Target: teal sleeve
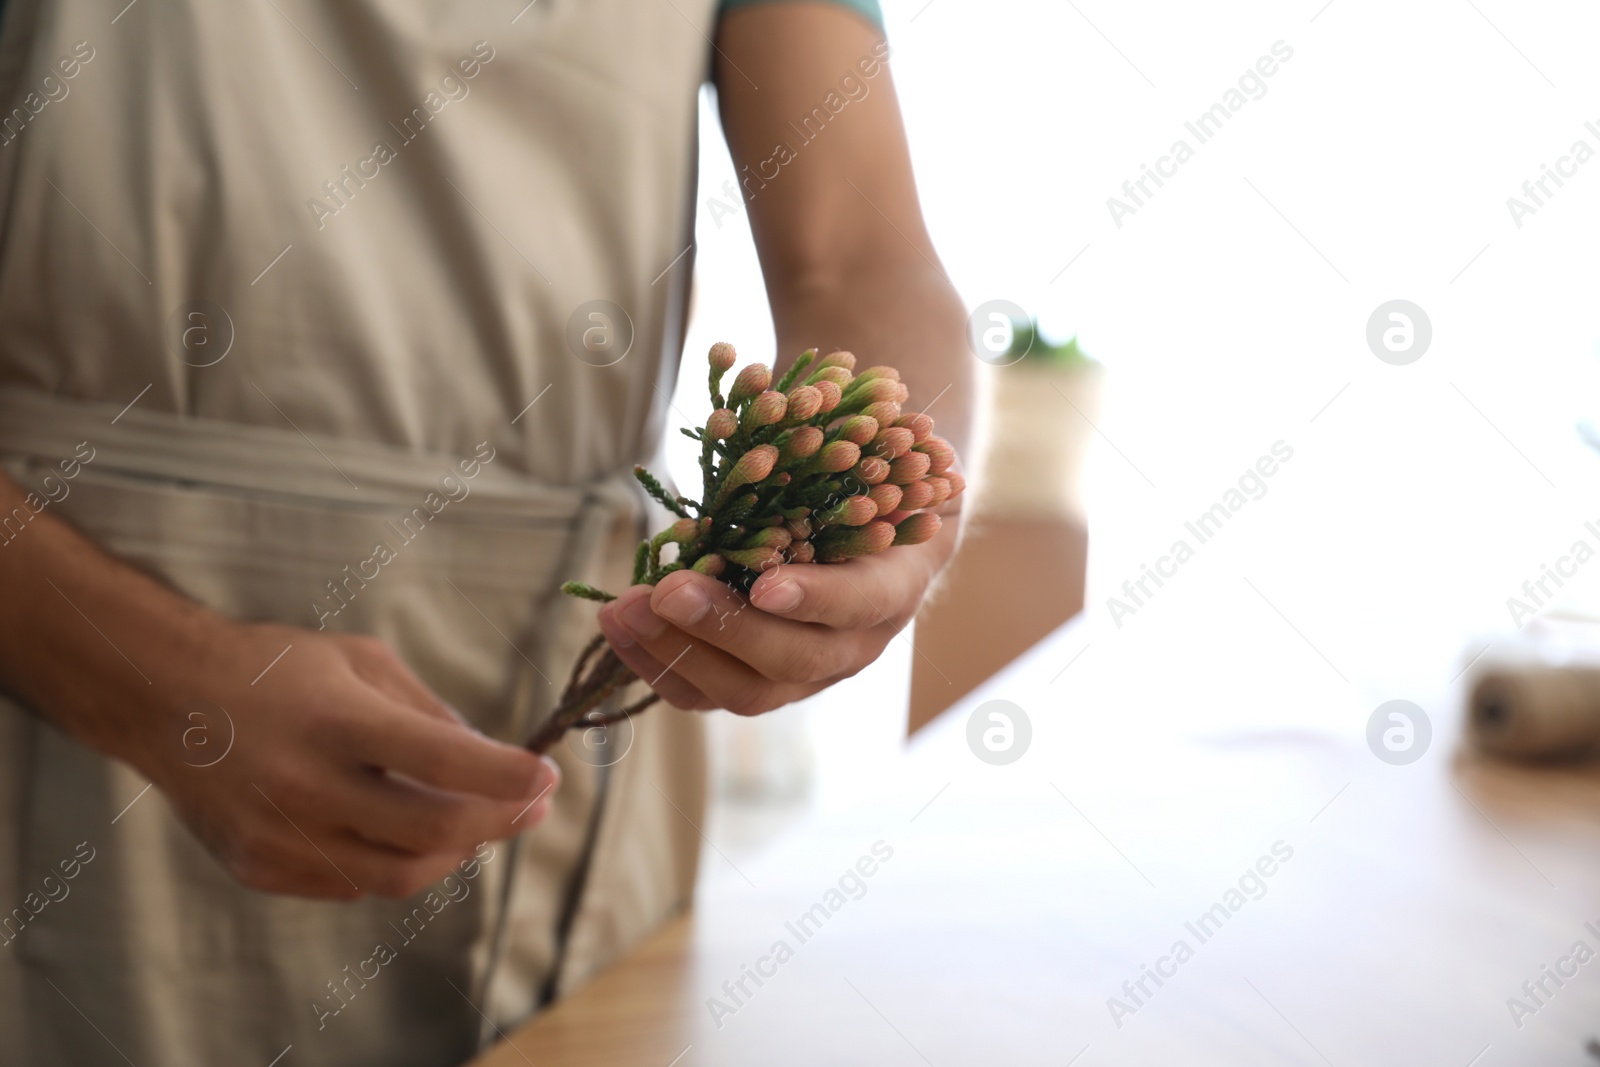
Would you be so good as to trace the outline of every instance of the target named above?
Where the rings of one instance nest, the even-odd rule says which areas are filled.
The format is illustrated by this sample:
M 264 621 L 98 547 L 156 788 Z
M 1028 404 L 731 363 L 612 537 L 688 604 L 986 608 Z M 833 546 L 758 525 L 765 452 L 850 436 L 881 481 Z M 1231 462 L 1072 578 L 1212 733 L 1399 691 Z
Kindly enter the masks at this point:
M 884 22 L 879 0 L 827 0 L 837 6 L 855 11 L 881 31 L 884 27 Z M 735 9 L 761 3 L 777 2 L 777 0 L 720 0 L 718 14 L 720 15 Z

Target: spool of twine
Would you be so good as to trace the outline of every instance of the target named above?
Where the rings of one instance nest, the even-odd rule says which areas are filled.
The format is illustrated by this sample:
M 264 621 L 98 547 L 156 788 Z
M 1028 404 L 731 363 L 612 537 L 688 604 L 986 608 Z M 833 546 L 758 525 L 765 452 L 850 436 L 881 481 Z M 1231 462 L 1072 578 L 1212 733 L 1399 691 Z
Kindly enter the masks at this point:
M 1478 680 L 1471 695 L 1469 729 L 1477 748 L 1490 754 L 1525 759 L 1569 758 L 1600 753 L 1600 667 L 1525 667 L 1488 669 Z

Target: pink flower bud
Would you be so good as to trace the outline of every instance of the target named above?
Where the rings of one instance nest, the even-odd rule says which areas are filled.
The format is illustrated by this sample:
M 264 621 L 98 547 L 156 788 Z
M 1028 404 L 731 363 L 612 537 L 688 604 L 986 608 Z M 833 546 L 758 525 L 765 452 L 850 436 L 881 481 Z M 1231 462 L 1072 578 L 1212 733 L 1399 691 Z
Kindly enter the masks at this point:
M 914 511 L 930 506 L 934 495 L 934 489 L 925 481 L 912 481 L 903 486 L 902 498 L 899 506 L 901 510 Z
M 859 446 L 864 446 L 871 442 L 878 432 L 879 427 L 877 421 L 865 415 L 856 415 L 845 420 L 839 428 L 839 438 L 853 443 Z
M 939 516 L 930 512 L 922 512 L 911 516 L 895 527 L 894 545 L 915 545 L 931 540 L 939 531 L 942 525 L 942 521 Z
M 894 425 L 910 429 L 913 434 L 914 441 L 919 444 L 927 440 L 933 434 L 934 424 L 932 418 L 924 413 L 916 413 L 908 415 L 903 415 Z
M 680 518 L 673 523 L 668 532 L 670 541 L 680 544 L 687 544 L 697 539 L 701 531 L 700 524 L 695 518 Z
M 717 440 L 724 440 L 731 437 L 738 431 L 738 417 L 733 411 L 727 408 L 719 408 L 712 412 L 706 422 L 706 433 L 711 437 Z
M 815 541 L 818 562 L 838 562 L 854 557 L 874 554 L 888 548 L 893 542 L 896 528 L 888 522 L 877 520 L 860 527 L 852 528 L 835 528 Z
M 949 499 L 951 488 L 948 479 L 931 475 L 923 480 L 933 491 L 932 498 L 924 507 L 937 507 Z
M 874 456 L 865 456 L 859 463 L 855 472 L 865 485 L 874 486 L 883 482 L 888 478 L 890 471 L 890 464 L 888 460 Z
M 776 424 L 782 420 L 786 414 L 788 401 L 784 394 L 769 390 L 762 392 L 752 400 L 745 409 L 742 419 L 742 428 L 747 432 L 762 427 Z
M 812 374 L 806 383 L 814 385 L 824 381 L 831 381 L 843 389 L 851 384 L 853 376 L 849 370 L 841 366 L 830 366 L 822 369 Z
M 948 499 L 953 500 L 959 496 L 966 488 L 966 483 L 964 477 L 958 473 L 953 471 L 948 471 L 943 476 L 950 486 L 950 493 Z
M 786 554 L 790 563 L 812 563 L 815 558 L 815 546 L 808 541 L 796 541 L 789 549 Z
M 847 470 L 854 466 L 860 458 L 860 447 L 851 442 L 843 440 L 836 440 L 825 445 L 812 460 L 810 466 L 813 471 L 835 473 Z
M 779 565 L 783 562 L 783 552 L 779 549 L 766 547 L 731 550 L 725 549 L 720 552 L 729 562 L 757 571 L 763 571 Z
M 910 393 L 908 387 L 902 383 L 896 382 L 896 389 L 892 399 L 896 402 L 902 404 L 908 402 Z
M 728 474 L 721 488 L 721 498 L 725 500 L 734 491 L 743 486 L 760 482 L 767 478 L 772 472 L 779 454 L 778 449 L 769 443 L 753 448 L 740 457 Z
M 856 365 L 856 358 L 851 352 L 844 350 L 837 350 L 822 358 L 816 365 L 814 369 L 819 371 L 831 367 L 840 367 L 853 372 Z
M 933 436 L 926 441 L 915 446 L 916 451 L 927 454 L 930 458 L 930 471 L 935 474 L 942 474 L 949 470 L 955 460 L 955 452 L 949 442 L 941 437 Z
M 813 532 L 813 528 L 809 519 L 790 519 L 785 521 L 784 526 L 790 533 L 793 541 L 803 541 L 809 539 Z
M 811 458 L 824 444 L 825 434 L 820 428 L 812 426 L 804 426 L 793 431 L 783 443 L 780 459 L 783 466 L 787 467 L 801 460 Z
M 824 380 L 814 385 L 823 399 L 819 408 L 819 413 L 825 413 L 833 410 L 842 401 L 842 389 L 838 383 Z
M 892 401 L 882 401 L 869 404 L 861 413 L 873 418 L 884 428 L 892 426 L 901 416 L 901 405 Z
M 901 487 L 886 483 L 875 486 L 870 490 L 869 495 L 876 505 L 878 517 L 882 517 L 898 509 L 901 503 L 903 492 Z
M 877 505 L 870 496 L 859 495 L 848 497 L 818 514 L 818 519 L 825 524 L 855 527 L 864 525 L 876 518 L 878 511 Z
M 872 454 L 891 460 L 895 459 L 911 451 L 914 441 L 912 432 L 907 428 L 891 426 L 879 433 L 868 450 Z
M 719 374 L 725 373 L 732 368 L 736 361 L 737 357 L 734 346 L 726 342 L 719 342 L 712 345 L 709 351 L 708 358 L 711 368 Z
M 713 553 L 700 557 L 690 568 L 695 571 L 713 578 L 719 578 L 726 569 L 727 561 L 719 555 Z
M 912 482 L 919 480 L 929 472 L 930 462 L 927 454 L 913 451 L 899 457 L 891 462 L 889 478 L 891 482 L 905 486 Z
M 742 369 L 737 376 L 728 397 L 729 405 L 738 405 L 741 401 L 754 397 L 768 389 L 771 383 L 771 373 L 769 368 L 763 364 L 752 364 Z
M 815 386 L 803 385 L 793 389 L 788 395 L 787 421 L 792 422 L 805 422 L 820 413 L 823 400 L 821 392 Z
M 773 526 L 761 530 L 743 542 L 742 547 L 747 548 L 772 548 L 781 550 L 788 548 L 794 537 L 784 528 L 780 526 Z
M 896 368 L 884 365 L 870 367 L 856 375 L 856 381 L 861 382 L 877 379 L 900 381 L 900 374 Z
M 898 382 L 883 378 L 877 378 L 860 383 L 852 388 L 852 399 L 864 401 L 869 404 L 884 401 L 898 401 L 901 387 Z

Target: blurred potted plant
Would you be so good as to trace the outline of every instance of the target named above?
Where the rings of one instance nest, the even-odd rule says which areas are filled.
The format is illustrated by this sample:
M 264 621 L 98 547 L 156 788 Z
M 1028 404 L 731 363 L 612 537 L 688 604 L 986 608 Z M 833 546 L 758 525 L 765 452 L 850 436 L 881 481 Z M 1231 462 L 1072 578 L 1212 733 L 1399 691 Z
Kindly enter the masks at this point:
M 1076 337 L 1054 343 L 1041 334 L 1036 320 L 1012 322 L 1012 342 L 1005 358 L 996 361 L 993 415 L 997 432 L 992 435 L 980 505 L 982 512 L 991 516 L 1083 518 L 1083 459 L 1099 409 L 1102 366 L 1082 352 Z

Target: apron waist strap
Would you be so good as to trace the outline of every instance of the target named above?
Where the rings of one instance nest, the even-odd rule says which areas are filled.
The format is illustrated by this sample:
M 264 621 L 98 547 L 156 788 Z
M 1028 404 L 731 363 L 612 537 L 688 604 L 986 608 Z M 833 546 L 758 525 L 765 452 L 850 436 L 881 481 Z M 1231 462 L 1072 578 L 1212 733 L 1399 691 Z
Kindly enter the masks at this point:
M 440 490 L 440 478 L 472 469 L 472 512 L 525 520 L 571 520 L 599 497 L 623 509 L 637 506 L 638 497 L 630 479 L 620 475 L 587 485 L 561 486 L 534 481 L 492 461 L 495 452 L 487 441 L 466 457 L 277 429 L 64 398 L 32 390 L 0 386 L 0 451 L 52 463 L 69 456 L 85 441 L 94 449 L 94 470 L 166 482 L 290 498 L 336 506 L 385 505 L 415 500 L 419 494 Z

